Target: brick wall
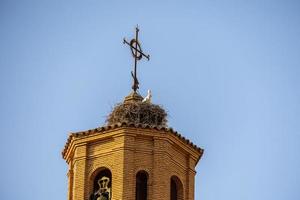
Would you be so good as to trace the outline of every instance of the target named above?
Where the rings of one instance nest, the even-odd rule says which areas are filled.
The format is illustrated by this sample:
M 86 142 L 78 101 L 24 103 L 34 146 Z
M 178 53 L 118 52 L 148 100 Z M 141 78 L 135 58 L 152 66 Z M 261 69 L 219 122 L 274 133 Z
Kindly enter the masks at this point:
M 72 140 L 67 150 L 66 158 L 70 169 L 68 174 L 69 182 L 68 200 L 77 200 L 88 199 L 93 190 L 93 180 L 99 171 L 106 168 L 110 170 L 112 174 L 112 200 L 135 200 L 135 180 L 137 172 L 141 170 L 146 171 L 148 175 L 148 200 L 170 200 L 170 181 L 172 176 L 178 177 L 183 187 L 183 200 L 194 200 L 194 186 L 195 166 L 200 156 L 200 153 L 174 135 L 168 132 L 149 129 L 137 128 L 123 128 L 123 127 L 101 133 L 97 133 L 78 138 Z

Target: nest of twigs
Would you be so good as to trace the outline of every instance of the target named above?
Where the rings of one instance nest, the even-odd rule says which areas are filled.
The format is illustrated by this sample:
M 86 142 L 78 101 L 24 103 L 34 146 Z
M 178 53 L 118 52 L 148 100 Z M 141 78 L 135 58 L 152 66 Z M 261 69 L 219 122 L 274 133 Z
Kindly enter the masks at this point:
M 109 125 L 126 122 L 125 123 L 141 124 L 153 126 L 167 126 L 167 114 L 166 112 L 161 106 L 150 103 L 144 102 L 131 102 L 129 103 L 125 103 L 117 104 L 107 118 L 106 121 Z

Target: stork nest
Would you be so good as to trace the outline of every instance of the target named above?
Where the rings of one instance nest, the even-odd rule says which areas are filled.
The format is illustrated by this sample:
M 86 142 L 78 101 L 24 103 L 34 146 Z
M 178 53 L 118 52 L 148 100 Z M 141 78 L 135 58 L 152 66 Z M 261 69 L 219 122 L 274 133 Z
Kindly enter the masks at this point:
M 110 125 L 118 123 L 122 123 L 124 122 L 126 123 L 141 124 L 153 126 L 167 126 L 167 114 L 166 112 L 161 106 L 150 103 L 137 101 L 135 102 L 121 103 L 116 105 L 113 110 L 109 115 L 106 120 L 107 124 Z

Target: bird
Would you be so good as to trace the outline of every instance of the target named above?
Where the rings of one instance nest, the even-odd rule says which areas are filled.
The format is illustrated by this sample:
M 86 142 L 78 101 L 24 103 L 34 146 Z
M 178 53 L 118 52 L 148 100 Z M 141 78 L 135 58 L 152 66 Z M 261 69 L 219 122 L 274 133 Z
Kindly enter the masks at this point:
M 148 89 L 148 93 L 146 97 L 142 100 L 142 102 L 151 103 L 151 98 L 152 96 L 151 91 L 152 90 Z

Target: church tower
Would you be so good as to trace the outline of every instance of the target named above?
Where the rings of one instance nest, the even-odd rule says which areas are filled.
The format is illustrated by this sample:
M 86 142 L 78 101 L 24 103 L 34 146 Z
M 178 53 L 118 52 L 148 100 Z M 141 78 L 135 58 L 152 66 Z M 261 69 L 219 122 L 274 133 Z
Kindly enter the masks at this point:
M 167 126 L 167 115 L 164 109 L 158 105 L 151 103 L 151 91 L 148 91 L 148 95 L 145 99 L 138 94 L 138 80 L 136 74 L 136 64 L 139 59 L 146 56 L 142 51 L 137 37 L 138 33 L 138 27 L 136 30 L 136 38 L 132 39 L 130 43 L 124 39 L 124 43 L 129 45 L 135 59 L 135 69 L 132 73 L 133 79 L 133 91 L 124 99 L 122 103 L 116 105 L 113 110 L 108 116 L 106 125 L 102 127 L 80 132 L 70 134 L 62 154 L 63 157 L 69 166 L 68 177 L 68 200 L 194 200 L 194 192 L 195 168 L 203 153 L 203 150 L 174 130 Z

